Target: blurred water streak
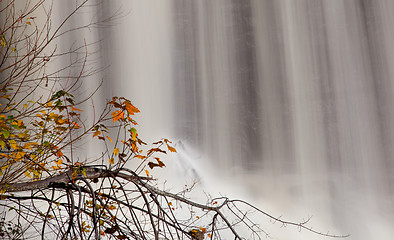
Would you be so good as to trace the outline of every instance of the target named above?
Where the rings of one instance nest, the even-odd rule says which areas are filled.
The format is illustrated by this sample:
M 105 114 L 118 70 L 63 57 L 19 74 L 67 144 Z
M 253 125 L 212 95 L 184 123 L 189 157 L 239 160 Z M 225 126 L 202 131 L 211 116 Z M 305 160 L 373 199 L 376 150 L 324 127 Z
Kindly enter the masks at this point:
M 391 239 L 394 235 L 394 109 L 394 69 L 391 65 L 394 61 L 394 14 L 394 1 L 388 0 L 375 1 L 353 0 L 310 0 L 244 1 L 231 0 L 199 1 L 183 0 L 161 1 L 117 1 L 117 5 L 131 11 L 122 22 L 113 27 L 106 51 L 110 53 L 111 70 L 109 75 L 113 91 L 118 95 L 128 95 L 143 111 L 140 121 L 145 135 L 154 139 L 165 136 L 171 136 L 194 149 L 195 164 L 207 175 L 219 175 L 220 186 L 228 185 L 230 190 L 241 189 L 262 203 L 265 210 L 299 219 L 313 213 L 313 221 L 320 229 L 352 234 L 350 240 Z M 307 239 L 304 235 L 292 232 L 287 234 L 287 239 Z M 107 3 L 109 11 L 118 7 Z M 280 236 L 283 229 L 279 229 L 275 236 Z M 319 239 L 312 235 L 306 235 L 312 239 Z

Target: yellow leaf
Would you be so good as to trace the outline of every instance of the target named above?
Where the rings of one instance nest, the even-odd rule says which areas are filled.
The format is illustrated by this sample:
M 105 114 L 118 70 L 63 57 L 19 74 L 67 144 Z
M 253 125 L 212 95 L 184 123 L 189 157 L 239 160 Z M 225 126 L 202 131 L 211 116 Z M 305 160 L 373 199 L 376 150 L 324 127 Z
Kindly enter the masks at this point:
M 17 160 L 21 159 L 25 154 L 26 156 L 26 152 L 17 152 L 16 156 L 15 157 L 16 161 Z
M 23 106 L 26 110 L 27 108 L 27 104 L 23 104 Z
M 15 52 L 16 52 L 16 48 L 14 47 L 12 47 L 12 51 Z
M 63 160 L 61 159 L 60 159 L 57 161 L 54 162 L 58 165 L 61 165 L 63 162 Z
M 9 165 L 5 165 L 1 166 L 1 171 L 3 171 L 9 167 Z
M 119 149 L 117 148 L 115 148 L 113 152 L 115 156 L 119 153 Z
M 113 143 L 112 139 L 108 136 L 106 137 L 111 141 L 109 142 Z
M 149 177 L 149 171 L 147 170 L 145 170 L 147 176 Z
M 11 140 L 7 143 L 9 143 L 12 149 L 16 149 L 17 148 L 17 144 L 15 140 Z
M 27 21 L 29 22 L 25 22 L 29 25 L 31 25 L 31 22 Z
M 59 125 L 61 125 L 65 123 L 66 121 L 60 118 L 56 120 L 56 123 Z
M 59 115 L 52 112 L 52 113 L 49 114 L 49 118 L 57 118 Z
M 31 178 L 31 174 L 27 171 L 26 170 L 25 175 L 30 178 Z
M 70 106 L 71 109 L 75 111 L 84 111 L 79 109 L 78 109 L 72 106 Z
M 114 158 L 110 158 L 109 161 L 110 164 L 114 164 Z

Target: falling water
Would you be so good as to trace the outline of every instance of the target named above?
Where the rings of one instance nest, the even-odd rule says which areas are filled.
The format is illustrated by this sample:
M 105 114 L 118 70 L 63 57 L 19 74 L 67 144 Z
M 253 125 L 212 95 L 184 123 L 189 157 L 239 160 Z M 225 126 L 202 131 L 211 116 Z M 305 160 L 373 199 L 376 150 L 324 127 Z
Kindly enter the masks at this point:
M 134 0 L 108 4 L 108 9 L 115 10 L 120 6 L 128 14 L 113 27 L 103 43 L 111 68 L 105 73 L 115 95 L 126 95 L 143 110 L 138 122 L 143 123 L 141 131 L 152 140 L 165 136 L 180 140 L 183 152 L 204 179 L 214 179 L 210 186 L 220 186 L 220 191 L 230 196 L 249 198 L 266 211 L 297 221 L 312 215 L 311 225 L 321 230 L 343 234 L 350 233 L 352 240 L 391 239 L 394 235 L 394 96 L 394 50 L 392 46 L 394 39 L 394 1 L 332 0 L 259 0 L 172 1 Z M 264 227 L 275 236 L 284 239 L 322 239 L 318 236 L 281 228 L 273 224 Z

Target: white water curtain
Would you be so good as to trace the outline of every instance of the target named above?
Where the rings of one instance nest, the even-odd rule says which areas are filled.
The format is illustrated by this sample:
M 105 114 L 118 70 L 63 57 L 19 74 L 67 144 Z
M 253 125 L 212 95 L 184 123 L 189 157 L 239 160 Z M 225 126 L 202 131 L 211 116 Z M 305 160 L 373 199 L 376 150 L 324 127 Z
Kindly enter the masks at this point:
M 197 175 L 216 180 L 209 186 L 219 185 L 222 193 L 249 198 L 266 211 L 297 221 L 313 215 L 311 224 L 323 231 L 342 234 L 350 233 L 352 240 L 372 239 L 389 240 L 394 236 L 394 49 L 394 1 L 388 0 L 371 1 L 363 0 L 219 0 L 212 1 L 178 0 L 167 1 L 135 0 L 131 1 L 113 1 L 103 4 L 111 11 L 120 8 L 128 15 L 118 20 L 105 37 L 103 50 L 110 67 L 106 74 L 106 86 L 111 86 L 111 94 L 128 96 L 142 111 L 140 119 L 143 135 L 153 140 L 162 137 L 170 137 L 180 141 L 179 147 L 196 169 Z M 265 228 L 283 239 L 322 239 L 314 235 L 282 228 L 269 224 Z

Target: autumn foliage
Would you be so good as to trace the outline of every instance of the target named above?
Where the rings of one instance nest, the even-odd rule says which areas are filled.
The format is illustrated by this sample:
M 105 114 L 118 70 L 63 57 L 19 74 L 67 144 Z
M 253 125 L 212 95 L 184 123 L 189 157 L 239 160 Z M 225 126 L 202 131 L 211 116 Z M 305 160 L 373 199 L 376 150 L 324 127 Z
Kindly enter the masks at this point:
M 63 66 L 49 73 L 46 68 L 53 68 L 51 61 L 66 53 L 58 53 L 53 43 L 62 34 L 61 27 L 65 22 L 60 23 L 59 28 L 53 28 L 50 15 L 45 19 L 36 19 L 39 8 L 48 9 L 50 4 L 44 5 L 45 1 L 28 1 L 22 10 L 17 9 L 15 1 L 2 2 L 1 14 L 6 18 L 4 24 L 0 29 L 0 55 L 2 59 L 0 66 L 0 71 L 2 78 L 0 84 L 0 122 L 1 130 L 0 134 L 1 160 L 0 173 L 1 177 L 0 184 L 2 193 L 6 192 L 11 182 L 26 181 L 26 177 L 32 180 L 39 180 L 46 177 L 55 175 L 67 169 L 82 166 L 86 163 L 82 160 L 77 161 L 71 156 L 73 144 L 82 138 L 92 136 L 101 141 L 107 141 L 115 146 L 112 150 L 108 149 L 112 155 L 108 163 L 120 165 L 131 158 L 139 158 L 142 162 L 146 160 L 150 167 L 165 166 L 157 157 L 153 162 L 149 162 L 148 158 L 158 151 L 165 152 L 159 148 L 153 148 L 145 154 L 139 149 L 140 144 L 145 144 L 138 136 L 137 130 L 134 126 L 138 123 L 131 117 L 140 110 L 127 99 L 115 97 L 107 103 L 104 111 L 95 122 L 88 126 L 81 119 L 82 110 L 81 103 L 87 99 L 75 98 L 74 93 L 78 91 L 79 82 L 86 77 L 85 67 L 88 57 L 86 45 L 77 50 L 86 51 L 84 56 L 77 62 L 73 62 L 73 67 L 79 67 L 75 74 L 62 78 L 58 76 Z M 129 134 L 129 138 L 114 142 L 109 130 L 115 126 L 127 130 Z M 175 152 L 168 140 L 164 140 L 156 144 L 166 145 L 169 151 Z M 75 11 L 83 7 L 86 1 L 77 5 Z M 41 26 L 37 20 L 46 20 Z M 122 144 L 121 151 L 117 145 Z

